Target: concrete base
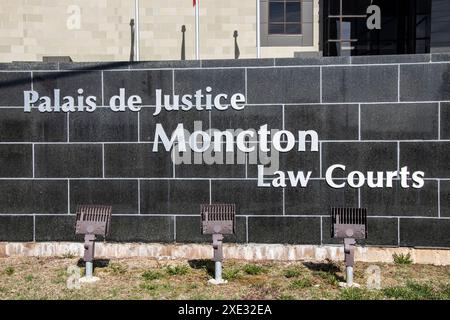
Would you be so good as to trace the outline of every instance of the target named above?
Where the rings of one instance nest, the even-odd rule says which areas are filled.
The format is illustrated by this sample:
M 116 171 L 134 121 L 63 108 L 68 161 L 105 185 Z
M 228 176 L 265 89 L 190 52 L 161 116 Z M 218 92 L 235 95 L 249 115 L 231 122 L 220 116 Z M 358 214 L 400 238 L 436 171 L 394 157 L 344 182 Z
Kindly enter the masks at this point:
M 101 279 L 97 277 L 83 277 L 79 279 L 79 282 L 82 284 L 91 284 L 99 281 Z
M 212 279 L 208 280 L 208 283 L 215 285 L 227 284 L 228 282 L 227 280 L 223 280 L 223 279 L 220 281 L 215 280 L 217 279 Z
M 360 288 L 361 286 L 361 285 L 357 283 L 353 283 L 353 284 L 349 286 L 346 282 L 339 282 L 339 287 L 344 288 Z
M 272 244 L 228 244 L 224 245 L 224 256 L 228 259 L 255 261 L 271 260 L 282 261 L 310 261 L 317 262 L 329 260 L 336 261 L 344 261 L 343 245 L 294 245 Z M 111 259 L 118 258 L 139 257 L 152 258 L 160 260 L 183 259 L 211 259 L 211 252 L 212 248 L 210 244 L 163 244 L 141 243 L 111 243 L 97 242 L 96 247 L 96 258 L 107 258 Z M 393 263 L 393 254 L 410 254 L 413 262 L 419 264 L 450 265 L 450 249 L 427 249 L 392 247 L 365 247 L 357 246 L 355 250 L 355 262 L 377 263 L 375 262 Z M 0 245 L 0 257 L 19 256 L 61 256 L 72 255 L 76 257 L 84 254 L 83 243 L 62 242 L 2 243 Z

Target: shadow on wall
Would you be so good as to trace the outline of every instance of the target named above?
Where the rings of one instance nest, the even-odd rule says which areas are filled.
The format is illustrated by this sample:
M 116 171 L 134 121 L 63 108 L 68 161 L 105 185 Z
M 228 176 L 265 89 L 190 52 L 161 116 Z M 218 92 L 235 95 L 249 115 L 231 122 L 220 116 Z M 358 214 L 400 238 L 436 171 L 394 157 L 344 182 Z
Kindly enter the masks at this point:
M 128 67 L 132 65 L 132 62 L 112 62 L 110 63 L 96 63 L 83 67 L 79 66 L 81 67 L 71 70 L 75 72 L 61 72 L 47 73 L 43 76 L 41 76 L 39 80 L 43 80 L 43 78 L 48 79 L 57 79 L 70 78 L 79 75 L 79 73 L 95 71 L 107 69 L 113 69 L 123 67 Z M 0 81 L 0 88 L 2 89 L 24 84 L 28 84 L 30 82 L 30 78 L 25 76 L 14 80 Z

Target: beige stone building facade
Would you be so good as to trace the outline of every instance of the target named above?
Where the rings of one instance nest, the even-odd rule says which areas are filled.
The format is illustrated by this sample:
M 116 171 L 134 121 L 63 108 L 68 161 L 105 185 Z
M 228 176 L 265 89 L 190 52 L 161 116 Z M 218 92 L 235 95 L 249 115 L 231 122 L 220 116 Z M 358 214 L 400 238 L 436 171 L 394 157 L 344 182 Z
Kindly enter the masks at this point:
M 134 18 L 134 0 L 0 0 L 0 62 L 21 61 L 40 61 L 45 56 L 69 56 L 75 61 L 126 61 L 130 59 L 131 39 L 130 20 Z M 234 31 L 238 31 L 238 42 L 241 58 L 256 58 L 257 0 L 200 0 L 200 59 L 219 59 L 234 58 Z M 181 59 L 182 26 L 186 26 L 186 59 L 195 59 L 195 11 L 191 0 L 140 0 L 140 60 L 177 60 Z M 264 38 L 268 12 L 267 5 L 268 0 L 261 0 L 261 22 L 262 40 L 261 57 L 293 57 L 295 52 L 319 52 L 319 7 L 318 0 L 302 0 L 302 9 L 303 31 L 309 33 L 307 41 L 297 41 L 295 37 L 288 38 L 294 41 L 281 43 Z

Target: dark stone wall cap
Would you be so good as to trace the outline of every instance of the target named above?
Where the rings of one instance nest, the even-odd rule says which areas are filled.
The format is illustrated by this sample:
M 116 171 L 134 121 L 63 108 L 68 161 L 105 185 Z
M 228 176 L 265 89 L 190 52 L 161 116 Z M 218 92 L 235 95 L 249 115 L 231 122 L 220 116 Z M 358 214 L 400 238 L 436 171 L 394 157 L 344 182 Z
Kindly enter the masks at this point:
M 203 68 L 222 67 L 249 67 L 270 66 L 274 66 L 274 58 L 265 58 L 263 59 L 220 59 L 206 60 L 202 60 L 201 64 Z
M 168 60 L 166 61 L 147 61 L 131 62 L 130 65 L 130 69 L 160 69 L 169 68 L 167 69 L 174 68 L 199 68 L 200 66 L 200 61 L 198 60 Z
M 450 52 L 445 52 L 447 53 L 439 53 L 431 54 L 431 62 L 450 62 Z
M 120 61 L 112 62 L 114 61 L 109 62 L 105 61 L 106 62 L 81 62 L 59 63 L 59 70 L 98 70 L 121 69 L 130 69 L 130 62 L 126 61 Z
M 303 57 L 299 58 L 275 58 L 275 66 L 289 66 L 318 65 L 343 65 L 350 64 L 350 57 Z
M 384 64 L 409 63 L 413 63 L 430 62 L 431 59 L 430 54 L 407 54 L 403 55 L 384 55 L 362 56 L 351 56 L 351 64 Z
M 43 70 L 58 70 L 59 67 L 57 63 L 36 62 L 32 61 L 14 61 L 16 62 L 6 63 L 0 63 L 0 70 L 4 70 L 7 71 L 9 70 L 18 71 Z
M 9 63 L 0 63 L 0 71 L 6 71 L 59 70 L 63 71 L 70 70 L 117 70 L 150 69 L 172 69 L 195 68 L 223 68 L 246 67 L 307 66 L 333 65 L 386 64 L 403 64 L 437 62 L 450 62 L 450 52 L 446 53 L 420 54 L 390 55 L 355 56 L 349 57 L 305 57 L 283 58 L 241 59 L 218 59 L 196 60 L 138 61 L 140 62 L 121 61 L 71 62 L 51 62 L 29 61 L 16 61 Z

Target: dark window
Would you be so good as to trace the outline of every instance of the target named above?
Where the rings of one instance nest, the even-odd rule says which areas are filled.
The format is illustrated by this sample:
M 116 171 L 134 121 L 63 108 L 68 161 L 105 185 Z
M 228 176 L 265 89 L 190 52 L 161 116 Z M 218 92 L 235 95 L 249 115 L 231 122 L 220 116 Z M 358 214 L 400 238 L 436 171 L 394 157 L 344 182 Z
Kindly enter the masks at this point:
M 301 34 L 301 0 L 269 0 L 269 34 L 292 34 L 296 35 Z
M 323 0 L 323 24 L 324 55 L 330 56 L 341 55 L 366 55 L 389 54 L 403 54 L 426 53 L 430 52 L 431 10 L 431 0 Z M 378 5 L 381 11 L 381 29 L 368 29 L 367 24 L 368 15 L 367 8 L 371 5 Z

